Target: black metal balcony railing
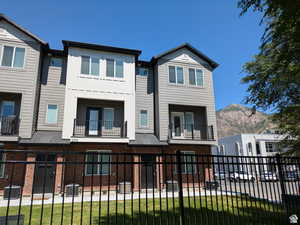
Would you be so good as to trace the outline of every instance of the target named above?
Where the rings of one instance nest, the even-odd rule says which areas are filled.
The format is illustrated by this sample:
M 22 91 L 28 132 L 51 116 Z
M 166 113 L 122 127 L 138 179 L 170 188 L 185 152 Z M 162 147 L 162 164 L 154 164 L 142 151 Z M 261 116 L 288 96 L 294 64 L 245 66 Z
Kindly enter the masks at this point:
M 123 138 L 127 137 L 127 121 L 114 121 L 92 120 L 84 120 L 74 119 L 74 123 L 73 134 L 74 137 L 116 137 Z
M 19 131 L 19 118 L 18 118 L 15 116 L 1 116 L 0 119 L 0 135 L 7 136 L 13 136 L 18 135 Z
M 212 125 L 210 126 L 200 126 L 193 124 L 186 124 L 176 125 L 171 123 L 169 127 L 169 137 L 172 139 L 184 139 L 201 140 L 206 141 L 215 140 L 214 135 L 214 130 Z

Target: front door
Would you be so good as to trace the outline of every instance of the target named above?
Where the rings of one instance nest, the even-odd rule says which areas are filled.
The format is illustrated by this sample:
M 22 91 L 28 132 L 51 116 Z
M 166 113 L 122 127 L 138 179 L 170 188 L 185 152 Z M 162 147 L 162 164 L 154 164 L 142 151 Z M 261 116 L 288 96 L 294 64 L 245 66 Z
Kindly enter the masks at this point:
M 51 154 L 52 155 L 38 154 L 36 158 L 37 163 L 35 167 L 34 177 L 33 192 L 34 193 L 52 193 L 53 191 L 54 186 L 55 182 L 55 170 L 56 168 L 54 164 L 47 164 L 47 161 L 51 162 L 55 161 L 55 155 Z
M 172 129 L 172 137 L 175 138 L 182 138 L 184 135 L 184 113 L 182 112 L 173 112 L 171 113 Z
M 101 134 L 101 120 L 102 112 L 101 108 L 88 108 L 87 113 L 87 135 L 92 136 L 100 136 Z
M 142 155 L 141 158 L 141 163 L 142 161 L 141 168 L 141 188 L 144 189 L 152 189 L 156 187 L 156 175 L 155 164 L 156 156 L 154 155 L 149 154 L 145 155 Z

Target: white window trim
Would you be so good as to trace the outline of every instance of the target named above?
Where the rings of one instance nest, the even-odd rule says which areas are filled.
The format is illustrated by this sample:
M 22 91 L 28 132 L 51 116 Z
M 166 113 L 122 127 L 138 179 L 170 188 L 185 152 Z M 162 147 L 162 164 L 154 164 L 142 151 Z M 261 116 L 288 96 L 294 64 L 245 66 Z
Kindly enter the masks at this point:
M 144 109 L 142 109 L 140 110 L 139 119 L 139 127 L 142 128 L 149 128 L 149 115 L 148 110 Z M 144 127 L 141 123 L 141 113 L 142 111 L 146 111 L 147 113 L 147 125 L 145 126 Z
M 125 78 L 124 62 L 124 60 L 122 60 L 111 58 L 106 58 L 105 61 L 105 78 L 110 79 L 120 80 L 124 80 Z M 114 62 L 114 76 L 112 77 L 107 76 L 107 60 L 113 60 Z M 122 62 L 123 66 L 123 77 L 116 77 L 116 65 L 117 61 L 118 61 Z
M 182 171 L 182 174 L 193 174 L 197 173 L 197 169 L 196 164 L 192 164 L 193 168 L 194 167 L 193 171 L 189 172 L 187 172 L 187 165 L 185 161 L 183 163 L 185 170 L 186 171 Z M 191 154 L 195 155 L 196 158 L 196 152 L 194 151 L 181 151 L 182 155 L 186 154 L 190 154 L 191 156 Z M 185 156 L 184 159 L 186 159 Z
M 189 82 L 188 81 L 189 85 L 189 86 L 203 88 L 204 86 L 204 70 L 199 68 L 188 68 L 188 72 L 189 80 L 188 78 Z M 201 70 L 202 72 L 202 78 L 203 82 L 202 85 L 198 85 L 197 80 L 197 76 L 196 74 L 197 70 Z M 191 84 L 190 81 L 190 76 L 189 71 L 190 69 L 194 70 L 195 73 L 194 74 L 195 78 L 194 76 L 195 80 L 195 84 Z
M 57 125 L 58 123 L 58 119 L 59 109 L 59 105 L 57 104 L 53 104 L 50 103 L 46 104 L 46 114 L 45 123 L 49 125 Z M 56 122 L 53 123 L 49 122 L 48 121 L 48 109 L 49 105 L 55 105 L 57 106 L 56 117 Z
M 7 164 L 2 163 L 4 164 L 0 164 L 3 166 L 2 171 L 0 171 L 0 176 L 1 180 L 3 178 L 5 178 L 5 165 Z M 6 158 L 6 154 L 4 153 L 3 152 L 3 157 L 2 162 L 5 162 Z
M 80 72 L 81 75 L 86 76 L 99 77 L 100 75 L 100 59 L 99 57 L 95 57 L 88 55 L 81 55 L 81 57 Z M 81 65 L 82 67 L 82 57 L 89 57 L 89 73 L 87 74 L 82 73 L 82 72 L 81 69 L 82 71 Z M 92 74 L 91 72 L 92 62 L 92 58 L 95 59 L 99 60 L 98 61 L 98 74 Z
M 97 171 L 98 169 L 97 173 L 91 174 L 88 174 L 87 171 L 87 166 L 88 164 L 85 165 L 85 176 L 110 176 L 112 171 L 112 163 L 111 165 L 112 159 L 111 160 L 112 156 L 113 155 L 108 155 L 110 156 L 110 164 L 108 164 L 109 166 L 109 172 L 106 174 L 100 174 L 98 173 L 100 170 L 100 166 L 101 168 L 100 163 L 97 167 Z M 109 150 L 87 150 L 87 152 L 91 152 L 104 153 L 110 153 L 113 151 Z M 86 155 L 85 162 L 87 162 L 87 156 L 89 155 Z M 99 156 L 101 154 L 98 154 L 98 158 Z M 98 159 L 99 161 L 99 158 Z
M 180 66 L 176 66 L 170 65 L 168 67 L 168 83 L 172 85 L 177 85 L 181 86 L 185 85 L 185 78 L 184 71 L 184 67 Z M 183 76 L 183 81 L 182 85 L 181 83 L 178 83 L 177 74 L 177 68 L 182 68 Z M 170 82 L 170 72 L 169 67 L 175 67 L 175 83 Z
M 25 47 L 16 46 L 3 44 L 1 45 L 0 46 L 1 49 L 0 54 L 1 52 L 0 61 L 0 67 L 5 68 L 19 69 L 23 69 L 25 68 L 26 54 L 27 52 Z M 8 47 L 12 47 L 13 49 L 13 53 L 11 66 L 2 66 L 2 60 L 4 52 L 4 48 L 5 46 Z M 21 67 L 13 67 L 15 55 L 15 52 L 16 48 L 23 48 L 24 50 L 24 57 L 23 66 Z

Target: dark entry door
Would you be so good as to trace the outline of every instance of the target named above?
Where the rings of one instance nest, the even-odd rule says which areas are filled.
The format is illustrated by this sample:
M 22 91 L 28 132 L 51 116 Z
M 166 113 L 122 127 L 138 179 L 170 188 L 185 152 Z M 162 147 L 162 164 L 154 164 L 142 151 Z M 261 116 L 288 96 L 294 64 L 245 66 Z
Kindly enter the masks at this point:
M 144 188 L 151 189 L 156 187 L 156 175 L 155 162 L 156 158 L 155 155 L 148 154 L 150 155 L 142 155 L 141 158 L 141 163 L 142 161 L 141 168 L 141 188 L 146 189 Z
M 37 163 L 35 168 L 33 190 L 34 193 L 52 193 L 55 181 L 55 169 L 56 169 L 54 164 L 48 164 L 47 161 L 50 162 L 51 160 L 51 162 L 55 161 L 56 156 L 52 154 L 48 155 L 40 155 L 38 154 L 36 158 Z

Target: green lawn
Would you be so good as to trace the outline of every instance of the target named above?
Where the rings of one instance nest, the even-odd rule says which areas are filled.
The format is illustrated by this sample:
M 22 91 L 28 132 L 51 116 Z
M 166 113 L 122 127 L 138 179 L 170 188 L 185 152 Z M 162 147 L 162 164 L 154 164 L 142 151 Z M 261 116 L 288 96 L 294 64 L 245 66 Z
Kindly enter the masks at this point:
M 179 203 L 177 198 L 173 201 L 170 197 L 169 200 L 163 199 L 147 200 L 136 200 L 101 202 L 100 206 L 98 202 L 93 202 L 92 207 L 89 202 L 85 202 L 81 207 L 81 203 L 65 204 L 63 209 L 61 204 L 55 204 L 52 212 L 52 205 L 44 205 L 42 219 L 41 223 L 41 205 L 32 207 L 31 223 L 29 223 L 30 213 L 30 206 L 23 206 L 20 213 L 25 215 L 25 224 L 37 225 L 44 224 L 49 224 L 52 218 L 52 225 L 65 224 L 83 225 L 90 224 L 134 224 L 138 225 L 145 224 L 179 224 Z M 208 225 L 229 224 L 239 224 L 244 225 L 257 224 L 261 225 L 266 224 L 286 224 L 287 218 L 280 206 L 253 200 L 233 197 L 217 197 L 198 197 L 184 198 L 186 224 L 204 224 Z M 9 215 L 16 215 L 19 209 L 18 207 L 10 207 Z M 6 216 L 6 208 L 2 207 L 0 210 L 0 216 Z M 72 219 L 72 206 L 73 208 L 73 222 Z M 63 210 L 63 217 L 61 216 Z

